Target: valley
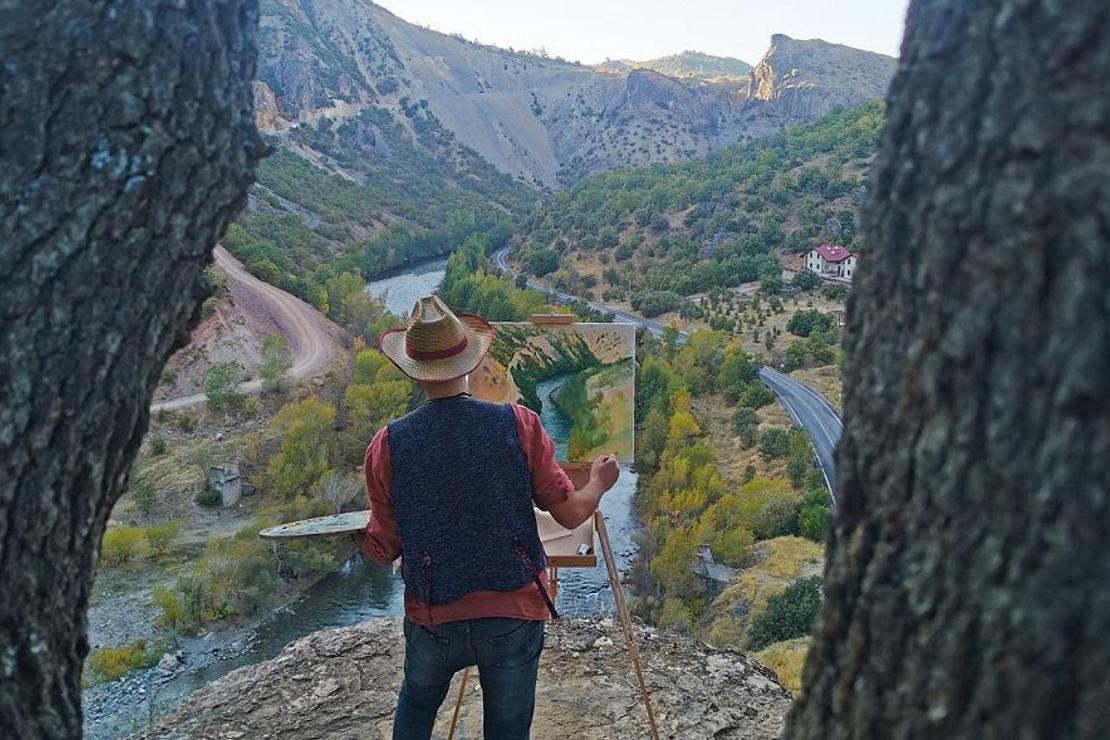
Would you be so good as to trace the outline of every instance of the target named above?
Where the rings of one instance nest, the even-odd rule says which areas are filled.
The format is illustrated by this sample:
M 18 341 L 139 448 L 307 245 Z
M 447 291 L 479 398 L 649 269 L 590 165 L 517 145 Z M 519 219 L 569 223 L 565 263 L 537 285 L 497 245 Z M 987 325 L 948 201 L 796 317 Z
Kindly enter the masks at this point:
M 155 397 L 153 421 L 125 494 L 113 513 L 91 613 L 94 654 L 86 671 L 98 734 L 122 716 L 140 725 L 228 669 L 271 658 L 286 641 L 317 629 L 399 612 L 398 578 L 351 557 L 345 540 L 269 548 L 254 537 L 263 525 L 364 506 L 361 456 L 375 429 L 421 402 L 420 393 L 374 349 L 381 332 L 398 325 L 415 298 L 435 289 L 453 309 L 516 322 L 540 312 L 570 312 L 583 321 L 621 321 L 641 326 L 635 370 L 607 361 L 511 370 L 521 401 L 539 406 L 563 454 L 583 458 L 607 448 L 606 433 L 627 410 L 617 402 L 631 372 L 636 373 L 635 440 L 621 441 L 635 465 L 603 503 L 640 619 L 727 649 L 762 653 L 793 687 L 809 629 L 781 629 L 777 609 L 809 608 L 835 479 L 830 450 L 839 435 L 839 418 L 777 397 L 813 399 L 800 377 L 839 403 L 839 321 L 850 286 L 805 273 L 802 254 L 822 241 L 854 248 L 859 197 L 885 120 L 879 98 L 893 71 L 894 59 L 827 43 L 776 35 L 758 65 L 695 53 L 594 67 L 469 42 L 414 26 L 364 0 L 271 0 L 263 3 L 255 118 L 272 149 L 244 210 L 218 247 L 212 277 L 216 290 L 190 343 L 171 359 Z M 559 606 L 572 614 L 605 614 L 612 606 L 602 571 L 566 578 Z M 233 468 L 245 495 L 227 503 L 217 478 Z M 179 665 L 166 673 L 150 665 L 179 649 Z

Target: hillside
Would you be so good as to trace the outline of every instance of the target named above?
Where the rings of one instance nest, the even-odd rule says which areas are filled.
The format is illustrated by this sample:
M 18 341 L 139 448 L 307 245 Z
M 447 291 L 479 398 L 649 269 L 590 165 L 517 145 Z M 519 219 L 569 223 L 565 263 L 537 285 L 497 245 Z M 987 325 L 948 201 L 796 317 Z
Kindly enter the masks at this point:
M 255 274 L 325 308 L 324 284 L 341 271 L 386 270 L 411 258 L 445 253 L 457 245 L 433 238 L 414 253 L 366 254 L 368 241 L 400 229 L 440 229 L 457 217 L 520 217 L 533 209 L 542 189 L 570 185 L 587 175 L 609 170 L 683 161 L 719 150 L 739 140 L 773 134 L 789 124 L 811 120 L 835 105 L 853 105 L 882 93 L 893 71 L 894 59 L 816 41 L 796 41 L 777 35 L 764 59 L 744 77 L 744 62 L 688 52 L 650 62 L 660 71 L 640 67 L 616 73 L 561 60 L 479 44 L 410 24 L 367 0 L 263 0 L 256 87 L 256 119 L 274 152 L 261 165 L 249 205 L 224 242 Z
M 655 314 L 676 308 L 679 297 L 779 276 L 779 255 L 807 250 L 820 239 L 854 246 L 857 210 L 864 180 L 884 121 L 882 104 L 876 101 L 855 109 L 833 111 L 815 123 L 794 127 L 775 137 L 731 146 L 714 155 L 679 164 L 598 175 L 556 195 L 528 219 L 516 238 L 514 256 L 523 269 L 571 292 L 620 301 L 631 287 L 634 308 Z M 637 306 L 658 292 L 669 294 L 667 306 Z
M 747 80 L 753 66 L 737 58 L 712 55 L 689 50 L 676 54 L 640 61 L 624 59 L 618 60 L 610 60 L 595 66 L 603 71 L 626 74 L 636 68 L 652 70 L 675 78 L 693 77 L 705 80 L 716 81 L 732 80 L 737 81 Z

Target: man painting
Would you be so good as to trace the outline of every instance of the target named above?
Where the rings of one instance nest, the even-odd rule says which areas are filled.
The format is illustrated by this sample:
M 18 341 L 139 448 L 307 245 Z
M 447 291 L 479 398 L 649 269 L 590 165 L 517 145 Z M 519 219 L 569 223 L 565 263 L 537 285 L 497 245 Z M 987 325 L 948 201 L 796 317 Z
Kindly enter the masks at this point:
M 533 411 L 517 405 L 488 403 L 470 397 L 467 378 L 480 364 L 492 344 L 495 330 L 484 318 L 470 315 L 457 316 L 435 296 L 418 300 L 406 329 L 385 333 L 379 347 L 399 369 L 422 386 L 427 402 L 379 431 L 368 446 L 364 470 L 373 515 L 366 529 L 356 536 L 361 552 L 385 565 L 400 557 L 405 589 L 405 673 L 396 708 L 393 738 L 430 738 L 436 715 L 456 671 L 476 665 L 483 691 L 484 736 L 506 740 L 528 738 L 534 710 L 536 677 L 544 638 L 544 620 L 556 614 L 548 596 L 544 552 L 537 531 L 533 506 L 550 512 L 559 524 L 571 530 L 590 517 L 620 474 L 619 462 L 611 455 L 593 462 L 589 483 L 578 491 L 554 460 L 554 444 Z

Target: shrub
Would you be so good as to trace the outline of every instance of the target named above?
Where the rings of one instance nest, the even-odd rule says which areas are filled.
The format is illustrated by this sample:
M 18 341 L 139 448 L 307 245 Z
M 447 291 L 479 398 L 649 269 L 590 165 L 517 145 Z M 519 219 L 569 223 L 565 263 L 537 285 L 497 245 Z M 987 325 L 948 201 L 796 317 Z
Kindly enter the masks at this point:
M 149 547 L 144 536 L 144 530 L 138 527 L 118 526 L 106 531 L 102 539 L 100 561 L 108 565 L 119 565 L 143 558 L 149 553 Z
M 789 451 L 790 440 L 790 436 L 788 431 L 784 429 L 769 429 L 760 436 L 759 447 L 760 454 L 765 460 L 769 460 L 786 457 Z
M 823 488 L 810 491 L 807 495 L 797 514 L 797 527 L 799 535 L 815 542 L 820 542 L 824 540 L 829 504 L 829 497 L 827 491 Z
M 819 612 L 821 599 L 819 575 L 796 580 L 781 593 L 770 597 L 764 610 L 755 617 L 748 632 L 748 650 L 759 650 L 773 643 L 802 636 L 809 634 Z
M 86 667 L 93 672 L 95 680 L 110 681 L 116 680 L 132 670 L 148 667 L 156 662 L 159 651 L 148 646 L 145 639 L 140 638 L 132 642 L 114 647 L 103 647 L 92 650 L 87 658 Z
M 691 612 L 681 599 L 674 597 L 667 597 L 665 601 L 659 619 L 659 625 L 665 629 L 672 630 L 681 634 L 689 634 L 693 619 Z
M 153 553 L 160 556 L 165 554 L 168 550 L 170 545 L 180 532 L 182 527 L 181 520 L 174 519 L 146 528 L 145 537 Z
M 733 415 L 732 424 L 733 428 L 745 449 L 751 448 L 757 442 L 757 430 L 759 419 L 757 412 L 753 409 L 748 407 L 739 407 Z
M 752 527 L 753 535 L 757 540 L 769 539 L 782 536 L 798 534 L 798 516 L 800 503 L 797 499 L 781 498 L 775 498 L 770 501 L 758 512 L 754 518 Z
M 287 339 L 283 336 L 276 334 L 265 337 L 261 348 L 262 361 L 258 371 L 262 381 L 262 391 L 266 393 L 279 391 L 284 387 L 288 379 L 288 372 L 292 366 Z
M 807 337 L 815 330 L 827 331 L 832 328 L 832 321 L 830 317 L 816 309 L 796 312 L 787 323 L 787 330 L 799 337 Z
M 240 367 L 234 362 L 226 362 L 214 365 L 207 370 L 205 375 L 204 390 L 208 405 L 215 409 L 223 409 L 233 400 L 237 392 L 237 386 L 240 376 Z
M 153 510 L 157 497 L 157 490 L 153 484 L 144 478 L 137 478 L 132 481 L 131 487 L 131 494 L 138 508 L 144 516 L 150 516 Z
M 808 269 L 803 269 L 796 274 L 793 280 L 794 287 L 807 292 L 812 290 L 820 284 L 820 278 L 816 273 Z
M 197 504 L 206 507 L 214 507 L 222 504 L 222 495 L 217 491 L 207 487 L 196 494 L 195 500 Z
M 772 390 L 761 382 L 749 384 L 746 390 L 741 394 L 738 402 L 739 406 L 755 409 L 763 408 L 775 401 L 775 396 Z
M 168 446 L 165 438 L 161 434 L 156 434 L 151 437 L 149 450 L 153 456 L 160 456 L 166 452 Z

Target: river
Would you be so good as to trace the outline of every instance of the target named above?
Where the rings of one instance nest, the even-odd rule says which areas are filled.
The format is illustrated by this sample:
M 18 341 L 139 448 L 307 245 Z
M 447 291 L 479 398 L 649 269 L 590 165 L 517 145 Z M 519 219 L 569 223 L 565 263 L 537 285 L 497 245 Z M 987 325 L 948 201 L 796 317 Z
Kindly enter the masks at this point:
M 239 667 L 274 658 L 287 643 L 317 630 L 350 625 L 375 617 L 403 614 L 403 584 L 398 574 L 356 555 L 250 629 L 230 635 L 210 632 L 206 638 L 189 638 L 182 643 L 187 656 L 186 666 L 167 680 L 160 679 L 154 669 L 136 672 L 118 683 L 103 685 L 85 692 L 87 716 L 85 737 L 97 740 L 120 737 L 143 726 L 150 715 L 169 712 L 197 688 Z M 613 597 L 601 554 L 594 569 L 561 569 L 557 608 L 565 616 L 584 616 L 608 613 L 613 609 Z M 638 524 L 632 507 L 637 475 L 626 469 L 612 490 L 603 499 L 601 505 L 621 573 L 625 572 L 637 549 L 633 539 Z M 369 293 L 384 299 L 391 313 L 406 314 L 417 298 L 434 291 L 443 279 L 445 258 L 391 274 L 366 285 Z M 538 383 L 537 391 L 542 405 L 541 420 L 555 441 L 558 454 L 564 457 L 571 423 L 550 399 L 569 376 L 561 376 Z

